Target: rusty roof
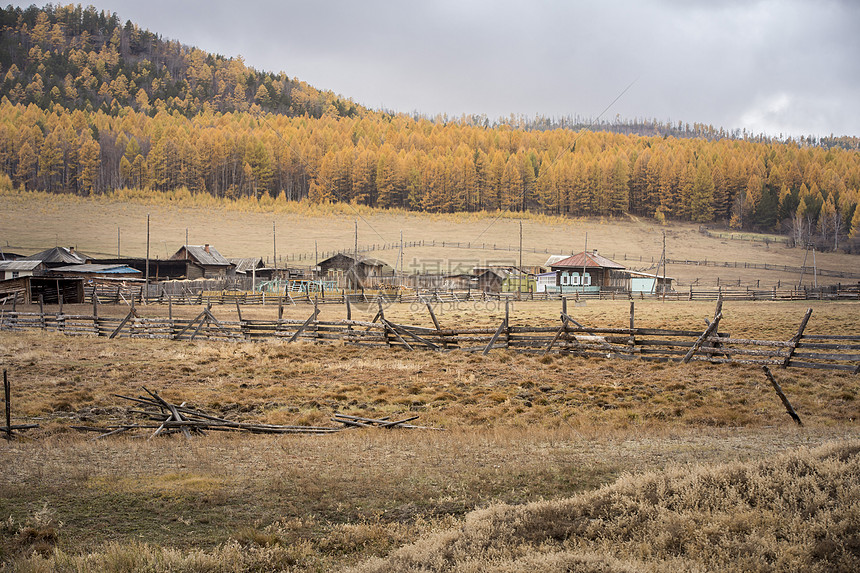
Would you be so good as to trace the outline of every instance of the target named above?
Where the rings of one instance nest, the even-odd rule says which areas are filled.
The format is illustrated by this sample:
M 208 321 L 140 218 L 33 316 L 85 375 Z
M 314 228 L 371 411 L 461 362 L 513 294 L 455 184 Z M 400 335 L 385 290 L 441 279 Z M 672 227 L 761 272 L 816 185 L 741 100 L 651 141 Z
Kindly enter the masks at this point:
M 594 252 L 581 252 L 551 264 L 551 268 L 596 268 L 619 269 L 624 269 L 625 267 L 613 261 Z

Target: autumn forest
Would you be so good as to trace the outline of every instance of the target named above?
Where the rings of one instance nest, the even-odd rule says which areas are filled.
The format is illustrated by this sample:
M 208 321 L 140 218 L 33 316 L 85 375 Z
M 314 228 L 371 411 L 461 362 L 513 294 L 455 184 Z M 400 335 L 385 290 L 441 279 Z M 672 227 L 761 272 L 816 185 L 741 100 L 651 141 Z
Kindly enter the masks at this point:
M 206 193 L 218 197 L 291 201 L 344 202 L 431 212 L 523 210 L 561 215 L 641 216 L 697 222 L 788 234 L 797 242 L 814 241 L 823 248 L 839 249 L 860 240 L 860 151 L 854 138 L 816 142 L 743 137 L 700 126 L 693 130 L 659 129 L 655 132 L 561 127 L 543 121 L 489 123 L 484 117 L 430 118 L 368 109 L 348 99 L 287 76 L 254 70 L 241 60 L 207 53 L 161 37 L 93 7 L 0 8 L 0 184 L 30 190 L 91 195 L 128 187 L 158 193 Z

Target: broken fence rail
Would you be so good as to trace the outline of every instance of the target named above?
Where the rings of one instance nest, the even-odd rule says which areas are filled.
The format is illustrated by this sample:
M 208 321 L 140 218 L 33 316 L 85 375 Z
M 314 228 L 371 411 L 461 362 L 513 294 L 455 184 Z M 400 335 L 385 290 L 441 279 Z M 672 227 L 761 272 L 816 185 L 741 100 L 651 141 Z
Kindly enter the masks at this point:
M 800 330 L 791 339 L 783 341 L 733 337 L 721 331 L 633 327 L 625 328 L 584 326 L 571 319 L 566 312 L 567 300 L 563 299 L 562 324 L 512 326 L 508 319 L 498 326 L 446 328 L 397 324 L 377 314 L 373 321 L 343 320 L 319 320 L 316 309 L 307 319 L 218 320 L 207 306 L 194 318 L 151 318 L 138 316 L 133 307 L 125 318 L 97 316 L 11 312 L 0 312 L 0 328 L 7 330 L 41 329 L 71 335 L 167 339 L 178 340 L 320 342 L 339 342 L 366 347 L 402 348 L 408 351 L 421 349 L 446 352 L 456 350 L 487 353 L 498 348 L 531 353 L 560 353 L 585 357 L 637 359 L 656 361 L 697 361 L 838 370 L 860 373 L 860 335 L 828 334 L 805 334 L 807 315 Z

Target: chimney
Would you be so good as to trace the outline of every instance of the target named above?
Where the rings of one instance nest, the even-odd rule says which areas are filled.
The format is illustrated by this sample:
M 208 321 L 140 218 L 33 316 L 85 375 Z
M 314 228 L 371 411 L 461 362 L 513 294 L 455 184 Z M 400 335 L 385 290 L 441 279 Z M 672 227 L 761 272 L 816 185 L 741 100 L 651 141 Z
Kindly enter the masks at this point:
M 209 243 L 204 245 L 204 250 L 206 253 L 210 253 Z
M 68 249 L 69 253 L 71 254 L 75 254 L 75 248 L 74 246 L 70 246 Z

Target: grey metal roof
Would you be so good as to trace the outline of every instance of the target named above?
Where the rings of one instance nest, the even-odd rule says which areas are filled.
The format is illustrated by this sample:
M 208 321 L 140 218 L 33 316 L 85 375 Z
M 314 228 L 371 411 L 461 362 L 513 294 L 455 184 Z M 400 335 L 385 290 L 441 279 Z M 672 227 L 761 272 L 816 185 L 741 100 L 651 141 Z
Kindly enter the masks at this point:
M 198 262 L 203 265 L 230 266 L 231 263 L 218 252 L 213 246 L 209 245 L 207 250 L 207 245 L 187 245 L 185 246 L 188 257 Z
M 29 256 L 19 260 L 39 260 L 48 263 L 83 264 L 89 258 L 77 252 L 73 252 L 65 247 L 55 247 Z
M 118 264 L 78 264 L 54 268 L 52 272 L 68 272 L 89 273 L 112 274 L 140 274 L 142 272 L 126 265 Z
M 546 261 L 543 265 L 545 267 L 549 267 L 554 264 L 564 259 L 569 257 L 571 255 L 551 255 Z
M 36 269 L 42 264 L 42 260 L 13 260 L 11 261 L 0 261 L 0 271 L 31 271 Z
M 254 269 L 263 267 L 262 259 L 258 257 L 248 257 L 244 258 L 231 258 L 227 259 L 230 263 L 234 265 L 237 273 L 243 273 L 250 272 Z

